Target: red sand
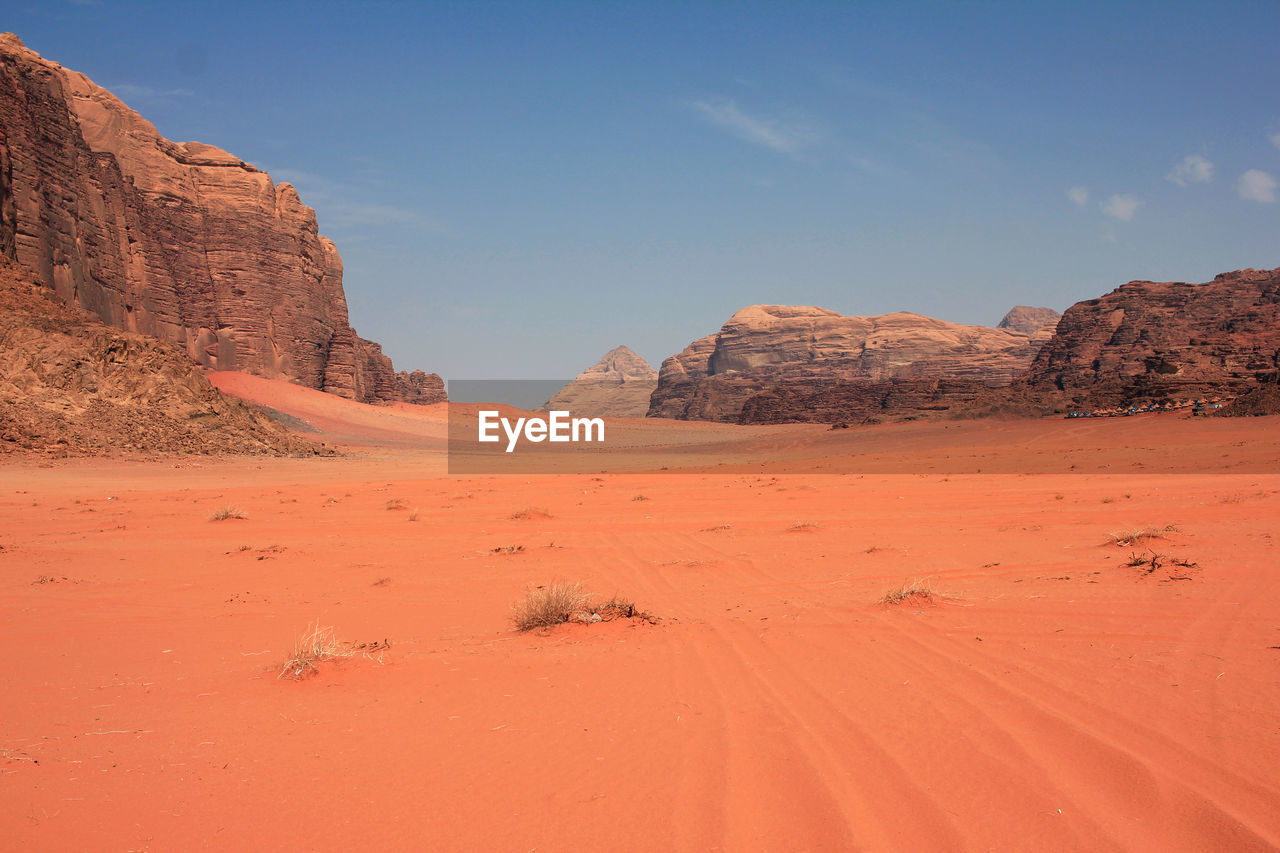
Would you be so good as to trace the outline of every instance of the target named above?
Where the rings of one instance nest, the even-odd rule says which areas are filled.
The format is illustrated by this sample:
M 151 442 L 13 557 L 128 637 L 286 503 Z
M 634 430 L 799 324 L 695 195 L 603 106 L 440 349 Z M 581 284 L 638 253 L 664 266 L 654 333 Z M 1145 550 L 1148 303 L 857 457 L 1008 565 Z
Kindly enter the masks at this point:
M 313 423 L 328 441 L 359 447 L 341 459 L 12 462 L 0 470 L 0 637 L 7 652 L 0 712 L 0 830 L 10 850 L 572 850 L 1054 849 L 1233 850 L 1280 847 L 1279 474 L 801 474 L 640 473 L 451 478 L 442 474 L 443 410 L 375 409 L 280 384 L 221 375 L 219 385 Z M 1177 447 L 1180 468 L 1273 470 L 1277 418 L 1204 423 L 1171 417 L 1147 421 L 885 426 L 858 466 L 903 464 L 903 452 L 976 469 L 975 453 L 1013 470 L 1046 455 L 1125 467 Z M 582 579 L 595 592 L 628 594 L 662 621 L 562 626 L 544 633 L 516 634 L 506 620 L 527 583 Z M 651 440 L 704 435 L 740 461 L 782 434 L 803 448 L 773 467 L 852 466 L 840 435 L 807 426 L 755 433 L 731 427 L 655 423 L 633 426 Z M 382 662 L 353 656 L 300 683 L 276 678 L 295 638 L 315 619 L 349 641 L 391 640 Z M 933 604 L 877 605 L 882 593 L 922 577 L 941 595 Z M 1113 531 L 1177 527 L 1132 547 L 1105 543 Z M 1154 572 L 1124 564 L 1148 549 L 1165 557 Z M 1004 452 L 974 450 L 995 433 L 1013 438 Z M 210 514 L 233 504 L 249 518 L 212 522 Z M 511 518 L 534 506 L 551 517 Z

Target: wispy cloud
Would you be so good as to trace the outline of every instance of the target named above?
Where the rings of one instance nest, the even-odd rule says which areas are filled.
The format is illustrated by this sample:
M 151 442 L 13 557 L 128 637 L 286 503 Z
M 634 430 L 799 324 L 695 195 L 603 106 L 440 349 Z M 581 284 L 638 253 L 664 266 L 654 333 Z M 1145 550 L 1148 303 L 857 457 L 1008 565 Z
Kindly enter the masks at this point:
M 1269 141 L 1278 149 L 1280 149 L 1280 132 L 1274 132 L 1268 136 Z
M 1262 203 L 1273 203 L 1276 199 L 1277 181 L 1273 176 L 1262 170 L 1252 169 L 1245 172 L 1240 178 L 1237 184 L 1237 191 L 1241 198 Z
M 113 83 L 104 87 L 122 100 L 128 102 L 151 102 L 193 97 L 196 93 L 192 90 L 184 88 L 163 89 L 149 86 L 125 83 Z
M 1202 156 L 1193 154 L 1185 157 L 1165 176 L 1166 180 L 1185 187 L 1190 183 L 1206 183 L 1213 180 L 1215 172 L 1215 167 L 1213 163 Z
M 809 124 L 782 121 L 771 117 L 751 114 L 741 109 L 732 99 L 710 99 L 690 102 L 690 107 L 709 123 L 728 131 L 743 140 L 800 160 L 804 151 L 817 143 L 821 138 L 821 134 Z
M 284 167 L 265 169 L 276 183 L 291 183 L 304 203 L 316 208 L 323 227 L 374 227 L 394 225 L 404 225 L 436 233 L 447 233 L 448 229 L 442 223 L 419 210 L 377 202 L 366 202 L 352 198 L 360 191 L 345 184 L 307 171 Z
M 1067 198 L 1076 205 L 1082 207 L 1086 205 L 1089 199 L 1089 193 L 1087 188 L 1080 186 L 1070 188 L 1066 192 Z
M 1132 220 L 1138 208 L 1143 203 L 1133 196 L 1125 194 L 1116 194 L 1111 196 L 1104 202 L 1100 203 L 1101 210 L 1107 215 L 1117 220 L 1126 222 Z

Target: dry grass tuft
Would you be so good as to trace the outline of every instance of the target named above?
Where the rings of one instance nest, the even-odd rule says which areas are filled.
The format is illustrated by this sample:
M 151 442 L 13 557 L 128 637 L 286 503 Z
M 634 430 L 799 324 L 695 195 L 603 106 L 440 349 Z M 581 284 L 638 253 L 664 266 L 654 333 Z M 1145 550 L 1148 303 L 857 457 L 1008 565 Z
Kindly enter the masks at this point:
M 553 517 L 546 509 L 537 507 L 530 507 L 512 514 L 509 519 L 516 520 L 534 520 L 549 519 Z
M 517 630 L 524 631 L 549 627 L 573 621 L 588 623 L 607 621 L 620 618 L 641 619 L 652 623 L 657 621 L 651 614 L 639 610 L 632 601 L 616 594 L 604 602 L 594 602 L 591 595 L 583 591 L 582 584 L 557 581 L 547 585 L 529 586 L 523 599 L 512 604 L 512 621 Z
M 216 511 L 209 516 L 209 521 L 221 521 L 231 519 L 246 519 L 249 517 L 247 513 L 239 508 L 234 506 L 226 506 Z
M 332 626 L 321 627 L 317 619 L 295 643 L 290 658 L 286 661 L 277 677 L 299 680 L 318 674 L 320 662 L 351 657 L 358 652 L 370 659 L 382 662 L 382 653 L 391 647 L 388 640 L 360 643 L 339 642 Z M 382 584 L 381 580 L 374 585 Z
M 887 590 L 876 603 L 884 605 L 895 605 L 907 603 L 914 603 L 921 604 L 932 603 L 940 596 L 933 589 L 928 581 L 923 579 L 918 579 L 905 583 L 899 587 Z
M 512 620 L 517 630 L 524 631 L 561 624 L 569 621 L 576 612 L 585 611 L 590 596 L 583 592 L 581 582 L 570 583 L 557 581 L 546 585 L 532 586 L 527 589 L 524 599 L 513 604 Z
M 1171 524 L 1161 527 L 1150 526 L 1143 528 L 1132 528 L 1113 532 L 1108 535 L 1107 540 L 1104 544 L 1114 544 L 1121 547 L 1125 547 L 1139 542 L 1144 539 L 1165 539 L 1165 534 L 1178 531 L 1178 526 Z
M 813 532 L 819 529 L 819 525 L 811 522 L 799 522 L 788 528 L 788 532 Z
M 412 522 L 416 522 L 419 517 L 419 508 L 415 507 L 411 512 L 408 517 L 408 521 Z
M 349 647 L 345 647 L 337 640 L 333 626 L 321 627 L 317 620 L 296 642 L 290 657 L 283 666 L 277 678 L 302 679 L 318 673 L 318 663 L 327 660 L 349 657 L 353 654 Z

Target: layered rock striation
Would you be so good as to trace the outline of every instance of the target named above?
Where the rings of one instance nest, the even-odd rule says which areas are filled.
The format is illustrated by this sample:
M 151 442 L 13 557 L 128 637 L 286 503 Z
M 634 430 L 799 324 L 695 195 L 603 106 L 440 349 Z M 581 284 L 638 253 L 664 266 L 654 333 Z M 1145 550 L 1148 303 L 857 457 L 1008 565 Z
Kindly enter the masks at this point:
M 43 59 L 10 34 L 0 35 L 0 251 L 31 269 L 63 300 L 93 314 L 109 325 L 173 342 L 201 366 L 282 378 L 362 402 L 435 402 L 444 398 L 443 382 L 432 374 L 397 374 L 378 345 L 359 337 L 349 325 L 341 259 L 333 243 L 319 234 L 314 211 L 303 204 L 290 183 L 276 184 L 266 173 L 220 149 L 197 142 L 176 143 L 162 137 L 151 124 L 85 76 Z
M 1062 317 L 1053 336 L 1040 350 L 1020 384 L 1055 398 L 1068 407 L 1097 408 L 1148 400 L 1207 397 L 1247 392 L 1280 369 L 1280 270 L 1245 269 L 1218 275 L 1208 283 L 1132 281 L 1101 297 L 1075 304 Z
M 804 400 L 839 386 L 861 393 L 866 385 L 945 380 L 944 388 L 965 389 L 965 394 L 978 394 L 980 389 L 1006 387 L 1032 363 L 1039 342 L 1020 330 L 961 325 L 905 312 L 871 317 L 847 316 L 821 308 L 789 306 L 751 306 L 738 311 L 717 333 L 697 340 L 680 353 L 664 361 L 650 405 L 649 416 L 734 422 L 778 422 L 814 419 L 812 406 Z M 747 407 L 747 401 L 761 394 L 773 396 Z

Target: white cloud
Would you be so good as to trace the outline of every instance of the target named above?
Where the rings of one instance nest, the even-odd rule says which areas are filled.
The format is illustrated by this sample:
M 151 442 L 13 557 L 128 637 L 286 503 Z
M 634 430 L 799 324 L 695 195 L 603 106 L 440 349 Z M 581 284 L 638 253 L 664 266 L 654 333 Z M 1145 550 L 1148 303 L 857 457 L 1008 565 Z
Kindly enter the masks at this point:
M 740 109 L 732 100 L 721 99 L 712 101 L 696 101 L 689 104 L 705 120 L 732 133 L 741 139 L 792 157 L 799 157 L 804 149 L 816 143 L 820 136 L 813 128 L 803 124 L 787 123 L 768 117 L 751 115 Z
M 1262 170 L 1252 169 L 1244 173 L 1240 178 L 1237 184 L 1237 190 L 1241 198 L 1264 203 L 1270 203 L 1276 201 L 1276 193 L 1277 183 L 1275 178 Z
M 1067 190 L 1066 194 L 1070 201 L 1077 205 L 1082 207 L 1087 204 L 1089 197 L 1088 188 L 1077 186 Z
M 1186 186 L 1190 183 L 1207 183 L 1213 179 L 1215 172 L 1215 167 L 1213 163 L 1202 156 L 1193 154 L 1185 157 L 1175 165 L 1172 171 L 1166 175 L 1166 179 L 1180 186 Z
M 1101 203 L 1100 207 L 1105 214 L 1121 221 L 1131 221 L 1141 203 L 1135 196 L 1124 194 L 1116 194 L 1109 197 L 1106 201 Z
M 1280 149 L 1280 132 L 1269 134 L 1268 138 L 1273 145 L 1278 149 Z

